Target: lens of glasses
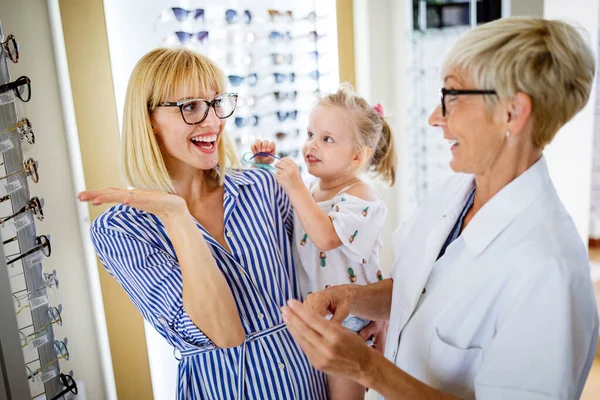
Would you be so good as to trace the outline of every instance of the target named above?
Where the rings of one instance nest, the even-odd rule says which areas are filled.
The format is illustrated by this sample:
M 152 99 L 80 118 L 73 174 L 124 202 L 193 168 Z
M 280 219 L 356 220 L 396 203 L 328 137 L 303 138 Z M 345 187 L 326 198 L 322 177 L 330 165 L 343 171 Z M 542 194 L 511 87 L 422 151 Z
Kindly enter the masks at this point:
M 54 345 L 57 356 L 58 357 L 66 359 L 64 360 L 69 360 L 69 352 L 66 343 L 63 341 L 55 341 Z
M 3 46 L 7 57 L 8 58 L 14 63 L 17 63 L 19 59 L 18 44 L 14 36 L 15 35 L 10 34 L 5 42 L 2 43 Z
M 26 118 L 24 118 L 17 122 L 17 130 L 21 137 L 20 138 L 21 141 L 25 139 L 30 144 L 35 144 L 35 135 L 34 135 L 30 121 Z
M 184 9 L 179 7 L 172 7 L 171 9 L 176 19 L 181 22 L 185 21 L 188 17 L 190 13 L 190 11 Z
M 215 112 L 218 118 L 223 119 L 227 118 L 232 115 L 235 110 L 237 102 L 237 94 L 229 93 L 218 96 L 213 100 L 214 104 Z
M 31 96 L 31 92 L 30 79 L 27 77 L 23 76 L 19 78 L 14 82 L 18 85 L 14 90 L 16 95 L 21 101 L 26 102 L 30 101 Z
M 248 85 L 252 87 L 256 85 L 258 81 L 258 76 L 256 73 L 252 73 L 247 76 L 247 81 Z
M 230 75 L 229 74 L 228 79 L 230 83 L 233 87 L 237 87 L 241 85 L 243 83 L 244 79 L 244 77 L 236 75 Z
M 196 39 L 201 43 L 203 43 L 208 39 L 209 33 L 208 31 L 201 31 L 196 33 Z
M 39 177 L 37 167 L 37 161 L 31 158 L 30 157 L 25 163 L 25 168 L 27 173 L 31 178 L 34 183 L 38 183 L 39 181 Z
M 62 326 L 62 319 L 60 311 L 55 307 L 49 307 L 48 310 L 48 314 L 50 321 L 50 322 L 55 323 L 60 326 Z
M 41 248 L 40 250 L 41 250 L 46 257 L 50 257 L 51 253 L 51 246 L 49 237 L 45 235 L 42 235 L 37 238 L 38 244 Z
M 44 220 L 43 207 L 43 200 L 41 200 L 37 197 L 33 197 L 31 202 L 32 206 L 32 210 L 34 214 L 38 220 L 42 221 Z
M 237 23 L 238 17 L 238 12 L 232 9 L 228 9 L 225 14 L 225 16 L 227 23 L 232 24 Z
M 180 31 L 175 32 L 179 42 L 182 44 L 188 44 L 191 40 L 193 36 L 193 34 L 188 32 Z

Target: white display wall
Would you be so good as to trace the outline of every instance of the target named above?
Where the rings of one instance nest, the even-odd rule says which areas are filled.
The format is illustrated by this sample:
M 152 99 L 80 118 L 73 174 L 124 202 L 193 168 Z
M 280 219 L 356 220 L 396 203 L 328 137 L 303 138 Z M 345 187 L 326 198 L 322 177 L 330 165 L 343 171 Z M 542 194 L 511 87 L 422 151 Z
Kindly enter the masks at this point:
M 287 0 L 266 0 L 226 1 L 104 0 L 105 14 L 118 117 L 121 125 L 128 78 L 136 62 L 147 52 L 157 47 L 172 46 L 185 46 L 206 55 L 217 62 L 229 77 L 230 91 L 239 93 L 238 109 L 227 122 L 227 129 L 237 146 L 241 156 L 257 138 L 276 141 L 278 155 L 300 159 L 298 151 L 305 136 L 308 114 L 314 103 L 315 91 L 330 92 L 339 86 L 336 13 L 334 0 L 298 2 Z M 146 323 L 146 337 L 155 399 L 172 399 L 175 393 L 177 364 L 170 346 Z

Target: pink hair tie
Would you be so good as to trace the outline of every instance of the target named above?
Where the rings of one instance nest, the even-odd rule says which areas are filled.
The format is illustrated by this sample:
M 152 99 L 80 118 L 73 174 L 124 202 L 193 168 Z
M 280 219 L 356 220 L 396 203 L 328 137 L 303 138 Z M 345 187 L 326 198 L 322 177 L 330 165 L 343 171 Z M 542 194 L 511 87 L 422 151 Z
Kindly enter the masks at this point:
M 379 116 L 383 118 L 384 116 L 384 109 L 382 105 L 378 103 L 378 104 L 373 107 L 375 111 L 376 111 Z

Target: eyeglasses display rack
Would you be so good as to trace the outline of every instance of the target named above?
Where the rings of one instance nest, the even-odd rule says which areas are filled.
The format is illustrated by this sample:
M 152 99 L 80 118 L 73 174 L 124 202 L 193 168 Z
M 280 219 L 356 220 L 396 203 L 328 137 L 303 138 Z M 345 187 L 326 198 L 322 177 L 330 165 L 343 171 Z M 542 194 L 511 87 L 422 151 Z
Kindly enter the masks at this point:
M 0 121 L 0 150 L 3 162 L 0 167 L 0 241 L 4 245 L 0 247 L 0 327 L 0 400 L 36 398 L 55 399 L 63 398 L 66 381 L 73 382 L 72 377 L 60 373 L 60 362 L 68 359 L 67 340 L 55 340 L 54 327 L 62 324 L 61 307 L 56 304 L 56 290 L 58 283 L 55 273 L 45 273 L 42 263 L 50 254 L 50 241 L 48 235 L 38 236 L 34 216 L 43 220 L 43 200 L 31 197 L 28 184 L 38 180 L 37 162 L 24 156 L 22 147 L 29 146 L 26 151 L 36 152 L 30 122 L 24 123 L 23 115 L 19 115 L 20 102 L 30 100 L 32 84 L 27 77 L 17 89 L 0 90 L 0 107 L 2 111 Z M 5 36 L 0 22 L 0 87 L 12 81 L 8 64 L 18 62 L 20 50 L 14 36 Z M 28 56 L 25 51 L 21 58 Z M 26 138 L 30 144 L 22 141 Z

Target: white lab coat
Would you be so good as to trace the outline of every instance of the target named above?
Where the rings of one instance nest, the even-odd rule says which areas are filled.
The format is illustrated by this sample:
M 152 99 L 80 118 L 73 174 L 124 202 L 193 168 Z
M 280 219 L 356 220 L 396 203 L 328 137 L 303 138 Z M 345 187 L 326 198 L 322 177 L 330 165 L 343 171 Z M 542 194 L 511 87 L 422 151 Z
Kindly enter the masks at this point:
M 590 277 L 587 252 L 570 217 L 563 206 L 550 179 L 544 157 L 505 187 L 481 208 L 446 254 L 436 263 L 438 253 L 461 212 L 474 183 L 473 176 L 461 174 L 452 177 L 429 197 L 410 220 L 395 232 L 393 238 L 395 261 L 391 274 L 394 281 L 391 315 L 385 356 L 406 372 L 429 385 L 462 398 L 493 399 L 579 399 L 594 356 L 598 340 L 598 319 Z M 435 279 L 428 280 L 435 263 Z M 423 289 L 429 285 L 425 297 L 420 301 Z

